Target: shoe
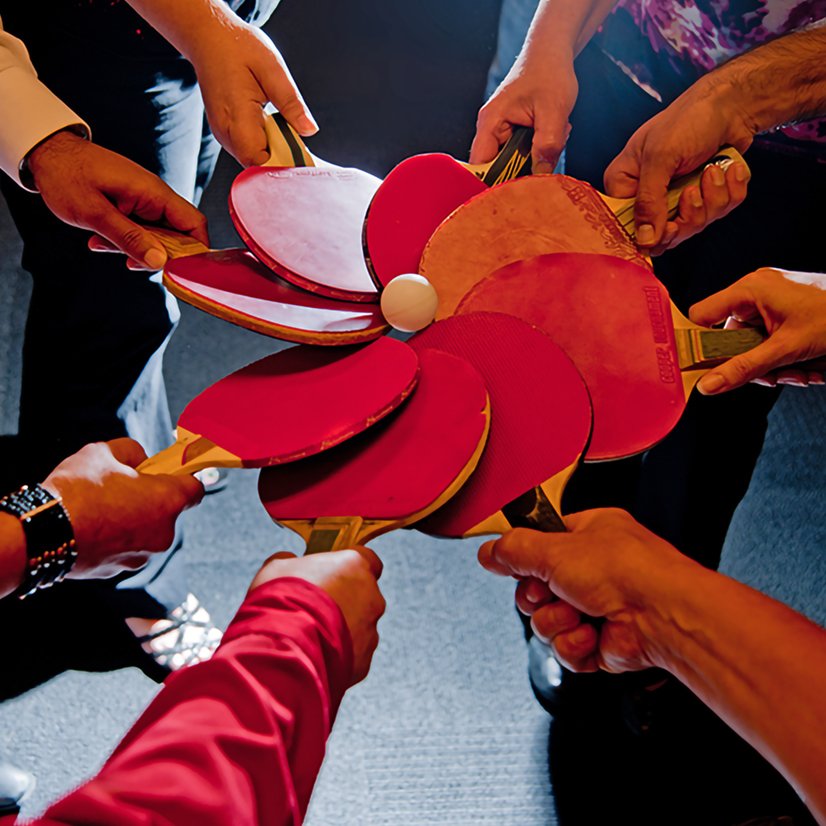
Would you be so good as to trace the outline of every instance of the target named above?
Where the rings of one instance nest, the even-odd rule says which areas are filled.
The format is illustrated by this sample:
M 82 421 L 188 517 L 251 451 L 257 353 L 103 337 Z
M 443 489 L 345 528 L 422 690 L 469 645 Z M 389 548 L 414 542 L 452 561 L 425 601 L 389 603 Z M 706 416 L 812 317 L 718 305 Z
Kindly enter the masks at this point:
M 229 471 L 225 468 L 220 468 L 210 467 L 197 472 L 193 475 L 201 482 L 204 487 L 204 495 L 214 494 L 223 490 L 227 487 L 229 480 Z
M 541 706 L 553 716 L 582 714 L 593 717 L 605 714 L 618 714 L 623 676 L 601 671 L 590 673 L 575 673 L 564 667 L 558 662 L 551 647 L 543 643 L 533 635 L 528 641 L 528 675 L 534 695 Z
M 0 758 L 0 816 L 18 813 L 20 804 L 28 797 L 35 788 L 36 780 L 32 774 L 19 768 Z
M 208 612 L 201 606 L 196 598 L 190 593 L 184 603 L 169 613 L 167 618 L 159 620 L 154 623 L 150 632 L 137 639 L 151 655 L 157 664 L 173 671 L 208 660 L 221 642 L 222 633 L 213 623 Z

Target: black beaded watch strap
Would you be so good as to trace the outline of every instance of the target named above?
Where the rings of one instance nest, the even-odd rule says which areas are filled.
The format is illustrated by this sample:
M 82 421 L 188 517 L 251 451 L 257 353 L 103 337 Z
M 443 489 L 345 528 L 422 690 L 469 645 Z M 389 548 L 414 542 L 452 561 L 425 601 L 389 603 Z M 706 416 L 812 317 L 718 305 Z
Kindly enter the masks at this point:
M 72 526 L 61 499 L 53 496 L 39 485 L 25 486 L 0 500 L 0 510 L 18 518 L 22 524 L 26 538 L 28 560 L 24 580 L 15 593 L 21 600 L 38 589 L 48 587 L 62 580 L 72 568 L 77 556 Z

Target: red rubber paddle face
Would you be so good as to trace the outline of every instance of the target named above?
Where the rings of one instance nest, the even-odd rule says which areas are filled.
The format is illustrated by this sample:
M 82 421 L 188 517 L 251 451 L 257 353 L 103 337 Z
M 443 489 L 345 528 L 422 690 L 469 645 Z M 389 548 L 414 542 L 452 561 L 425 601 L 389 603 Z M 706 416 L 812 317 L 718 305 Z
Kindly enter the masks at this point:
M 230 196 L 230 212 L 237 230 L 256 257 L 291 283 L 324 296 L 345 301 L 378 302 L 378 293 L 365 264 L 362 247 L 362 227 L 367 208 L 380 183 L 380 179 L 359 170 L 325 166 L 319 167 L 285 168 L 253 167 L 241 172 L 233 183 Z
M 340 302 L 302 290 L 281 279 L 245 250 L 236 249 L 210 252 L 169 260 L 164 271 L 164 284 L 174 295 L 208 313 L 263 334 L 295 342 L 328 345 L 355 344 L 375 339 L 389 329 L 377 305 Z
M 645 265 L 645 259 L 597 192 L 587 184 L 562 175 L 535 175 L 505 182 L 475 196 L 450 215 L 436 230 L 423 252 L 419 272 L 428 279 L 437 292 L 439 300 L 437 320 L 453 315 L 460 300 L 475 284 L 506 264 L 547 253 L 566 252 L 606 253 Z
M 422 253 L 428 241 L 440 223 L 458 207 L 474 196 L 488 189 L 487 185 L 450 156 L 436 153 L 416 156 L 403 161 L 391 171 L 374 195 L 364 223 L 364 253 L 370 270 L 378 286 L 383 287 L 400 274 L 417 273 Z
M 491 430 L 485 450 L 475 472 L 455 497 L 416 527 L 431 535 L 460 537 L 526 492 L 575 466 L 584 452 L 591 429 L 591 406 L 585 384 L 571 361 L 549 337 L 520 319 L 498 313 L 478 313 L 453 317 L 433 324 L 410 339 L 409 344 L 421 357 L 431 348 L 465 358 L 480 372 L 488 389 L 491 407 Z
M 590 391 L 594 414 L 594 429 L 585 461 L 602 461 L 631 455 L 647 450 L 667 435 L 677 422 L 685 406 L 686 398 L 678 362 L 669 296 L 663 284 L 648 270 L 612 256 L 573 253 L 545 255 L 508 265 L 480 282 L 459 304 L 457 313 L 474 313 L 487 308 L 510 313 L 532 323 L 553 337 L 577 365 Z
M 418 358 L 405 343 L 383 337 L 370 344 L 351 347 L 327 348 L 299 345 L 259 360 L 217 382 L 191 401 L 179 419 L 180 426 L 203 437 L 240 458 L 245 467 L 259 467 L 293 461 L 329 448 L 364 430 L 399 406 L 411 392 L 418 378 Z
M 468 363 L 442 353 L 422 353 L 420 381 L 412 396 L 402 408 L 366 432 L 331 450 L 284 468 L 268 468 L 259 475 L 259 495 L 271 518 L 279 520 L 361 516 L 365 519 L 403 520 L 421 512 L 434 503 L 462 472 L 477 451 L 487 429 L 487 396 L 482 378 Z

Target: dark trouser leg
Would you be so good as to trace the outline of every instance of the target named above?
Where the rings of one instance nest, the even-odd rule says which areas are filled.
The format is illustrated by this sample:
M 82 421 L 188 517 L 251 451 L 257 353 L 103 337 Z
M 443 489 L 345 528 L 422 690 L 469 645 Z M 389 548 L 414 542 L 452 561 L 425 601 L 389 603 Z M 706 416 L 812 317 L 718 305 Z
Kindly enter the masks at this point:
M 88 233 L 70 228 L 54 219 L 39 199 L 6 180 L 2 186 L 25 244 L 24 265 L 33 275 L 34 288 L 26 335 L 19 437 L 24 446 L 19 476 L 42 478 L 55 464 L 88 441 L 134 435 L 151 454 L 171 442 L 171 427 L 162 376 L 162 352 L 177 319 L 177 307 L 155 278 L 127 271 L 121 256 L 90 253 L 87 248 Z M 95 140 L 165 178 L 181 194 L 190 198 L 204 187 L 216 156 L 214 141 L 204 140 L 203 107 L 192 68 L 167 47 L 155 45 L 140 53 L 141 43 L 119 50 L 121 43 L 104 25 L 73 33 L 47 21 L 20 20 L 25 9 L 8 7 L 18 33 L 28 42 L 42 79 L 92 124 Z M 168 561 L 168 554 L 155 556 L 152 568 L 120 583 L 119 591 L 109 582 L 90 588 L 72 582 L 32 599 L 32 611 L 3 603 L 4 627 L 21 630 L 21 653 L 43 654 L 42 641 L 71 617 L 72 635 L 55 655 L 53 673 L 68 667 L 98 670 L 132 664 L 150 668 L 142 651 L 118 617 L 127 615 L 162 616 L 187 596 L 184 565 Z M 124 4 L 99 10 L 102 16 L 133 12 Z M 13 693 L 31 684 L 18 680 Z

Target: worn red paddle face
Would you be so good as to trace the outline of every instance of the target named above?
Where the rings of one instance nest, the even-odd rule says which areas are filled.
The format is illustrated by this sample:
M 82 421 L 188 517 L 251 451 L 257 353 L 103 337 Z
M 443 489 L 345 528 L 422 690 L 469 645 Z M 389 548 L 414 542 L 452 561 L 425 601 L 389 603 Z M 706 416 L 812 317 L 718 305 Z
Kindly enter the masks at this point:
M 384 334 L 389 328 L 377 305 L 340 302 L 301 290 L 281 279 L 245 250 L 237 249 L 204 253 L 170 260 L 164 270 L 164 285 L 177 297 L 215 316 L 263 334 L 290 341 L 322 345 L 344 345 L 370 341 Z
M 447 500 L 471 473 L 482 450 L 488 426 L 487 394 L 480 375 L 466 362 L 443 353 L 429 351 L 420 353 L 421 374 L 418 386 L 405 406 L 371 429 L 339 447 L 284 468 L 267 468 L 260 474 L 259 491 L 262 502 L 272 518 L 301 534 L 308 542 L 308 551 L 333 550 L 364 542 L 388 530 L 412 523 Z
M 647 269 L 609 255 L 550 254 L 510 264 L 478 283 L 459 304 L 456 312 L 473 314 L 490 309 L 513 314 L 539 327 L 555 339 L 576 364 L 590 391 L 594 414 L 594 429 L 585 461 L 602 461 L 632 455 L 650 448 L 672 430 L 685 407 L 687 394 L 705 367 L 759 344 L 762 339 L 757 331 L 705 331 L 676 314 L 664 285 Z
M 591 428 L 591 409 L 586 385 L 569 358 L 547 335 L 514 316 L 488 312 L 456 317 L 437 322 L 408 340 L 420 357 L 431 348 L 466 358 L 483 376 L 491 401 L 491 430 L 485 451 L 475 472 L 457 495 L 417 527 L 429 534 L 454 537 L 501 532 L 515 525 L 529 525 L 546 530 L 565 530 L 557 514 L 562 491 L 586 448 Z M 529 505 L 522 513 L 507 506 L 528 492 Z M 537 513 L 527 517 L 536 505 Z
M 420 264 L 419 272 L 426 277 L 437 291 L 439 302 L 437 320 L 452 315 L 459 301 L 474 285 L 496 270 L 511 262 L 547 253 L 572 251 L 610 254 L 646 266 L 646 261 L 600 196 L 588 185 L 563 175 L 538 175 L 506 182 L 474 197 L 455 211 L 439 226 L 426 246 Z
M 362 227 L 367 208 L 380 183 L 379 179 L 361 170 L 325 166 L 293 168 L 254 167 L 243 171 L 233 183 L 229 201 L 231 216 L 238 232 L 255 256 L 288 281 L 302 288 L 333 299 L 358 302 L 376 302 L 378 293 L 365 264 L 362 248 Z
M 405 343 L 383 337 L 368 345 L 327 349 L 302 345 L 266 357 L 235 372 L 205 390 L 188 405 L 178 421 L 178 443 L 149 460 L 139 469 L 158 473 L 189 473 L 213 465 L 235 467 L 259 467 L 294 461 L 332 447 L 366 429 L 398 407 L 412 391 L 418 376 L 418 357 Z

